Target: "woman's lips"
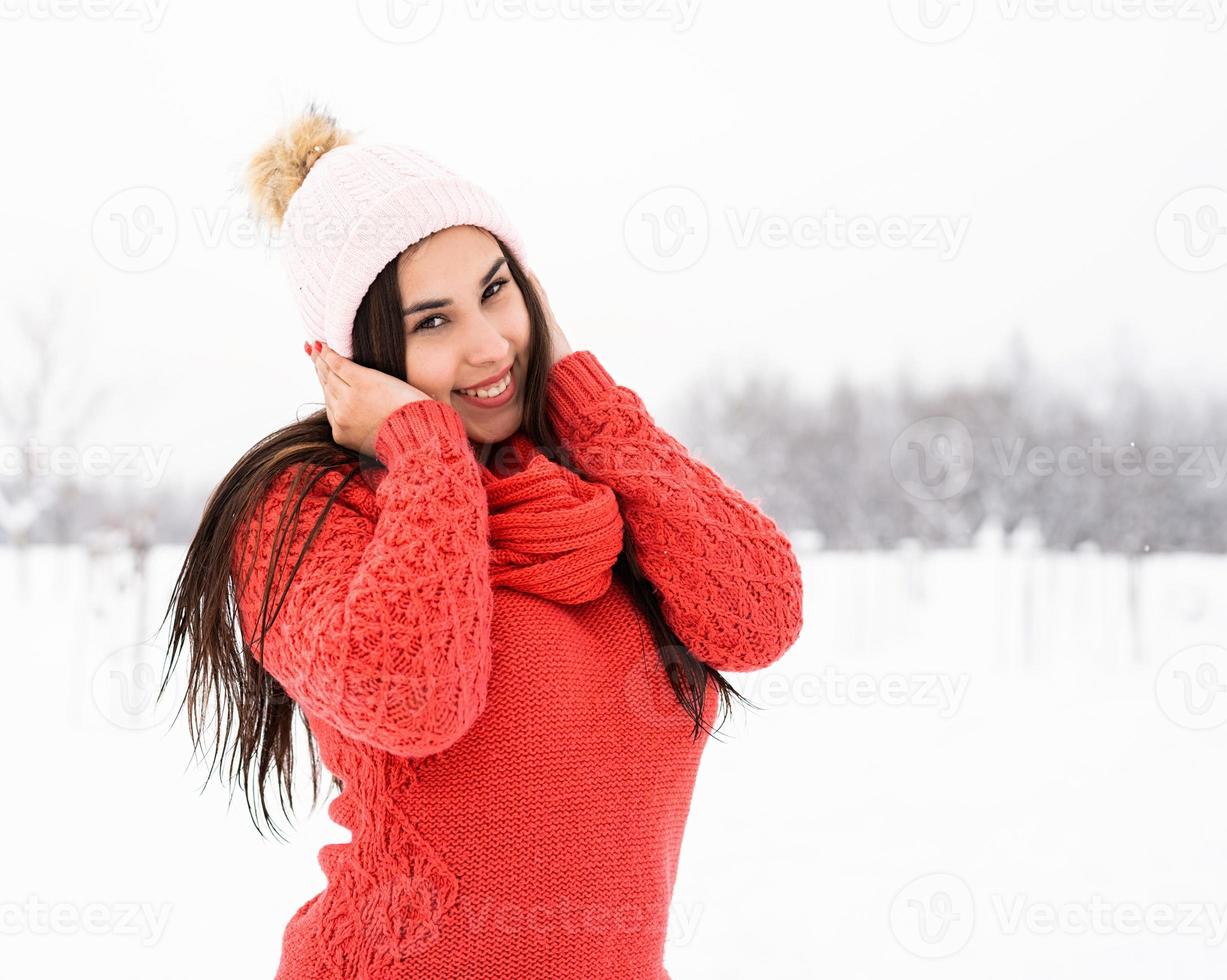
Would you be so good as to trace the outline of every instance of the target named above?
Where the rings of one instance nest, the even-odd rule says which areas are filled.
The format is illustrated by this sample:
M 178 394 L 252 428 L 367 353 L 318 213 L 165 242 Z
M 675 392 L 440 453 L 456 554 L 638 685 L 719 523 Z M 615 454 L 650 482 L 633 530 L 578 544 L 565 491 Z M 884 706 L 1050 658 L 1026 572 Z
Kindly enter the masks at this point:
M 517 389 L 517 384 L 513 370 L 509 369 L 507 376 L 508 380 L 506 389 L 496 397 L 490 398 L 483 398 L 467 395 L 457 390 L 455 394 L 467 404 L 484 409 L 493 409 L 501 407 L 506 404 L 515 396 Z
M 464 386 L 471 391 L 491 387 L 501 382 L 513 365 L 509 365 L 509 367 L 502 372 L 480 383 L 470 386 Z M 458 392 L 463 389 L 453 389 Z

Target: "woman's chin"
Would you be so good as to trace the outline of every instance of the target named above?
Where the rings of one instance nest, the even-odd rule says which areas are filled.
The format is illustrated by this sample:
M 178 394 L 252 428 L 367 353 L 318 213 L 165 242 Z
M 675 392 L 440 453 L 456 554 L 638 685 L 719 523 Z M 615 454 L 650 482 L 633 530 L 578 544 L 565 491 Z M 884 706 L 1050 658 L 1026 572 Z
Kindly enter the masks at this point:
M 471 417 L 462 413 L 467 434 L 472 443 L 486 445 L 503 442 L 508 439 L 520 428 L 522 415 L 519 410 L 517 402 L 513 400 L 502 410 L 495 410 L 490 414 L 499 416 L 486 421 L 473 421 Z

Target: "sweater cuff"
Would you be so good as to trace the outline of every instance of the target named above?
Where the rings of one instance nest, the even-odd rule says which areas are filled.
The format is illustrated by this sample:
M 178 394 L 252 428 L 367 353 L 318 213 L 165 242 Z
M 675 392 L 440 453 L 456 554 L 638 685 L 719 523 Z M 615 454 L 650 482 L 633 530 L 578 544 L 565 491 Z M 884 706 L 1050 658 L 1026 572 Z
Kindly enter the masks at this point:
M 547 379 L 547 399 L 552 415 L 566 419 L 576 418 L 584 408 L 590 407 L 616 386 L 613 379 L 590 350 L 579 350 L 568 354 L 553 365 Z
M 381 463 L 390 468 L 396 460 L 409 455 L 418 455 L 425 451 L 440 452 L 445 445 L 462 443 L 467 447 L 467 435 L 462 418 L 453 406 L 433 399 L 418 399 L 400 406 L 386 418 L 377 432 L 374 444 L 375 454 Z

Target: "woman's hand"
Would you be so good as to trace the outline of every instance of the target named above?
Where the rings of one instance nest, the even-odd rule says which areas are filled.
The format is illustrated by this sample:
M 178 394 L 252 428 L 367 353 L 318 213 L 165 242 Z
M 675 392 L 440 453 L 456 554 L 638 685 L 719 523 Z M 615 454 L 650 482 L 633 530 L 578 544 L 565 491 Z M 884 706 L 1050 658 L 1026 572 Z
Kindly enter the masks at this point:
M 528 268 L 524 267 L 525 274 L 537 291 L 542 304 L 550 334 L 552 353 L 551 366 L 572 352 L 570 345 L 559 327 L 551 309 L 545 292 L 535 274 Z
M 392 412 L 410 402 L 431 399 L 424 392 L 389 374 L 359 365 L 332 350 L 326 343 L 319 342 L 307 345 L 324 393 L 326 415 L 332 427 L 333 438 L 340 445 L 373 457 L 375 437 L 383 423 Z

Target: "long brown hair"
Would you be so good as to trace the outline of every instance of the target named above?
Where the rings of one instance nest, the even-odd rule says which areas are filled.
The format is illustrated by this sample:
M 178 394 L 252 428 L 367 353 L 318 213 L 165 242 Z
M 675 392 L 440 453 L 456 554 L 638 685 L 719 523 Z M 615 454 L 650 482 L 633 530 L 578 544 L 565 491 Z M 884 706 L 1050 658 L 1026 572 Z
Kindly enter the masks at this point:
M 293 723 L 296 712 L 303 718 L 310 754 L 313 807 L 319 800 L 321 759 L 306 716 L 253 655 L 237 624 L 237 598 L 243 586 L 233 580 L 232 565 L 236 536 L 269 486 L 285 468 L 302 464 L 318 476 L 335 469 L 347 474 L 325 505 L 307 541 L 307 547 L 345 483 L 362 467 L 379 464 L 335 442 L 325 411 L 321 409 L 264 437 L 239 459 L 210 494 L 182 565 L 162 623 L 173 616 L 159 701 L 185 643 L 189 650 L 189 675 L 180 709 L 187 705 L 190 739 L 195 750 L 202 749 L 207 707 L 212 703 L 215 720 L 213 756 L 206 784 L 219 758 L 225 768 L 218 776 L 242 786 L 252 820 L 260 831 L 255 804 L 272 832 L 279 835 L 263 794 L 271 770 L 276 770 L 282 812 L 293 806 Z M 660 661 L 680 706 L 694 721 L 692 739 L 705 727 L 703 712 L 708 682 L 715 683 L 722 711 L 730 713 L 733 696 L 754 708 L 718 671 L 699 660 L 680 640 L 664 618 L 658 594 L 637 563 L 629 523 L 624 525 L 624 547 L 613 568 L 649 621 Z M 391 260 L 374 280 L 355 314 L 352 361 L 407 381 L 405 339 L 395 259 Z M 530 318 L 530 357 L 525 386 L 523 429 L 543 454 L 579 473 L 547 421 L 545 393 L 551 342 L 541 300 L 512 253 L 499 241 L 511 274 L 523 295 Z M 286 541 L 285 526 L 297 518 L 298 508 L 314 481 L 300 481 L 306 485 L 291 510 L 288 498 L 278 521 L 274 540 Z M 263 593 L 262 610 L 274 609 L 270 576 Z M 264 635 L 270 624 L 262 621 L 258 635 Z M 294 574 L 285 577 L 286 590 Z

